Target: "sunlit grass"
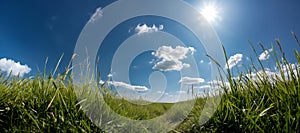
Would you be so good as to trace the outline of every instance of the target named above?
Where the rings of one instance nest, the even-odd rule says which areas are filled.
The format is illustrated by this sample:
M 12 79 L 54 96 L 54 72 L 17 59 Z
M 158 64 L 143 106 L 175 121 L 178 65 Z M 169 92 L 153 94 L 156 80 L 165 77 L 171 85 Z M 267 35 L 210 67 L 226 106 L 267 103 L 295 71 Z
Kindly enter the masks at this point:
M 275 76 L 270 76 L 265 68 L 260 61 L 258 66 L 253 65 L 246 68 L 247 71 L 241 72 L 236 76 L 229 70 L 225 71 L 226 77 L 224 77 L 230 86 L 221 86 L 223 94 L 221 102 L 213 116 L 208 122 L 203 125 L 199 124 L 199 118 L 207 98 L 197 98 L 196 103 L 192 111 L 184 122 L 171 132 L 265 132 L 299 132 L 300 130 L 300 68 L 295 68 L 288 62 L 278 40 L 275 45 L 282 51 L 272 53 L 272 57 L 277 63 L 269 65 L 280 66 L 285 65 L 289 71 L 283 70 L 283 67 L 278 67 L 278 74 Z M 66 72 L 53 78 L 54 74 L 44 75 L 38 75 L 33 78 L 26 78 L 14 77 L 4 74 L 0 74 L 0 132 L 101 132 L 101 130 L 87 117 L 91 114 L 85 114 L 86 107 L 81 104 L 87 101 L 98 104 L 90 101 L 96 101 L 100 98 L 92 92 L 87 84 L 79 93 L 72 83 L 72 75 L 68 74 L 68 68 Z M 147 120 L 161 115 L 173 106 L 173 104 L 162 103 L 158 103 L 142 106 L 135 105 L 128 102 L 124 99 L 117 98 L 114 94 L 107 93 L 108 87 L 104 85 L 97 87 L 103 95 L 106 102 L 113 110 L 123 116 L 136 120 Z M 300 64 L 300 57 L 298 51 L 294 50 L 294 57 L 297 61 L 296 64 Z M 120 128 L 115 131 L 131 131 Z M 297 43 L 299 44 L 298 38 L 293 34 Z M 79 99 L 75 96 L 82 94 Z M 254 53 L 257 50 L 253 49 Z M 252 76 L 246 76 L 247 74 Z

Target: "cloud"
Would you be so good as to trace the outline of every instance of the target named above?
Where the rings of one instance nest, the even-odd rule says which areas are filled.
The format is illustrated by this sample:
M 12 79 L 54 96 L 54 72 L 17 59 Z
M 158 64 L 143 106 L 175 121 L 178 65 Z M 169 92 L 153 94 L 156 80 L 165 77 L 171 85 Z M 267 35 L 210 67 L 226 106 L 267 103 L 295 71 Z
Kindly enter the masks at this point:
M 154 25 L 151 27 L 149 27 L 145 24 L 141 25 L 140 23 L 135 29 L 135 30 L 139 36 L 140 35 L 146 33 L 151 33 L 160 31 L 164 29 L 164 26 L 163 25 L 159 25 L 159 27 L 156 27 L 156 25 Z
M 203 64 L 204 62 L 204 60 L 200 60 L 200 63 Z
M 162 91 L 157 91 L 157 93 L 161 94 L 165 93 Z
M 101 7 L 97 8 L 93 15 L 91 17 L 89 21 L 91 23 L 95 22 L 96 20 L 101 18 L 103 15 L 103 11 Z
M 297 69 L 300 70 L 300 65 L 299 64 L 295 64 L 289 63 L 290 64 L 282 65 L 280 66 L 283 73 L 286 78 L 291 77 L 291 72 L 295 73 L 293 74 L 295 75 L 299 75 L 298 71 L 297 70 Z M 280 73 L 281 72 L 278 72 L 278 76 Z
M 183 94 L 187 93 L 187 91 L 176 91 L 178 92 L 176 93 Z
M 180 61 L 176 60 L 172 61 L 163 60 L 154 65 L 153 69 L 158 69 L 162 71 L 179 71 L 184 68 L 189 68 L 190 66 L 189 64 L 183 63 Z
M 200 86 L 196 86 L 193 88 L 198 89 L 210 89 L 211 87 L 211 85 L 202 85 Z
M 259 60 L 263 61 L 261 60 L 266 60 L 270 58 L 270 54 L 272 51 L 272 49 L 268 49 L 270 50 L 265 50 L 264 52 L 260 54 L 259 59 Z
M 143 86 L 139 86 L 128 84 L 124 82 L 112 81 L 107 81 L 107 82 L 100 80 L 100 82 L 98 83 L 102 84 L 106 83 L 110 85 L 112 85 L 116 87 L 121 87 L 132 90 L 137 91 L 145 91 L 149 90 L 147 87 Z
M 113 73 L 112 75 L 111 73 L 106 76 L 109 77 L 109 78 L 113 76 Z
M 191 52 L 192 56 L 196 51 L 197 50 L 193 47 L 188 47 L 188 48 Z
M 115 82 L 111 82 L 109 83 L 116 87 L 121 87 L 126 88 L 131 90 L 140 91 L 145 91 L 149 90 L 147 87 L 143 86 L 137 86 L 129 84 L 123 82 L 119 82 L 113 81 Z
M 184 68 L 189 68 L 190 66 L 191 65 L 182 62 L 183 59 L 187 58 L 188 51 L 189 52 L 193 53 L 196 50 L 192 47 L 188 47 L 188 48 L 180 46 L 173 48 L 170 46 L 162 46 L 158 48 L 159 49 L 151 54 L 155 56 L 162 61 L 157 62 L 153 67 L 153 69 L 158 69 L 162 71 L 179 71 Z
M 182 77 L 184 78 L 180 78 L 182 79 L 178 82 L 186 85 L 191 85 L 203 83 L 205 82 L 205 80 L 201 78 L 196 78 L 186 77 Z
M 226 64 L 225 68 L 228 68 L 229 65 L 229 69 L 233 68 L 235 66 L 240 62 L 242 61 L 243 55 L 241 54 L 236 54 L 233 56 L 231 56 L 227 62 L 228 64 L 228 67 L 227 64 Z
M 2 58 L 0 61 L 0 71 L 5 72 L 7 72 L 8 75 L 11 71 L 11 74 L 15 76 L 20 75 L 21 77 L 25 74 L 27 74 L 31 71 L 31 67 L 30 69 L 27 65 L 21 65 L 20 62 L 16 62 L 10 59 Z
M 289 63 L 291 64 L 283 65 L 279 66 L 280 69 L 276 68 L 278 69 L 274 71 L 273 71 L 269 68 L 265 68 L 264 71 L 262 70 L 255 72 L 254 72 L 250 74 L 244 74 L 243 78 L 244 77 L 248 77 L 246 78 L 257 81 L 260 81 L 260 79 L 266 79 L 270 82 L 272 83 L 277 82 L 275 81 L 279 79 L 283 81 L 282 76 L 285 76 L 283 77 L 288 80 L 292 76 L 291 72 L 292 72 L 296 75 L 298 75 L 299 74 L 297 70 L 297 69 L 300 70 L 300 65 L 298 64 L 293 64 Z M 239 79 L 239 77 L 235 77 L 234 79 Z M 280 70 L 281 70 L 283 75 L 281 75 L 281 74 Z M 289 67 L 290 65 L 290 69 Z M 297 76 L 296 77 L 297 79 Z
M 222 81 L 218 80 L 211 80 L 213 81 L 209 81 L 208 84 L 212 85 L 223 86 L 223 85 L 228 86 L 230 85 L 229 82 Z
M 220 89 L 222 87 L 230 87 L 230 86 L 229 82 L 221 81 L 217 80 L 214 80 L 210 81 L 205 83 L 207 84 L 199 86 L 194 86 L 195 89 Z

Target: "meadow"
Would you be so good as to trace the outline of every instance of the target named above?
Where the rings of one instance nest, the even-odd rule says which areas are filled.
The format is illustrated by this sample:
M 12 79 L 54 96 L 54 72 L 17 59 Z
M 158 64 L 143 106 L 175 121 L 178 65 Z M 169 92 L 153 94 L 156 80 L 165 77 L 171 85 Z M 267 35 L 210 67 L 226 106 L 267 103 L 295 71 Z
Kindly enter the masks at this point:
M 294 57 L 297 62 L 293 64 L 287 61 L 286 57 L 279 40 L 276 40 L 273 48 L 278 47 L 279 51 L 274 51 L 271 55 L 276 63 L 271 65 L 277 66 L 277 73 L 273 73 L 257 59 L 252 59 L 259 62 L 260 65 L 244 66 L 245 71 L 234 74 L 228 69 L 220 72 L 225 74 L 223 84 L 220 85 L 222 96 L 220 104 L 215 113 L 211 114 L 212 116 L 204 125 L 198 123 L 205 103 L 210 97 L 198 97 L 192 111 L 186 115 L 186 119 L 171 132 L 274 132 L 300 132 L 300 54 L 296 49 L 294 52 Z M 76 86 L 74 86 L 72 76 L 67 69 L 66 73 L 58 74 L 57 76 L 47 75 L 43 73 L 29 78 L 24 78 L 11 76 L 4 73 L 0 74 L 0 132 L 104 132 L 88 119 L 89 114 L 84 113 L 85 107 L 81 105 L 87 99 L 77 99 L 78 94 L 83 94 L 91 100 L 98 101 L 97 97 L 85 95 L 91 93 L 88 86 L 80 89 L 82 92 L 76 92 Z M 140 106 L 129 103 L 126 99 L 118 98 L 109 92 L 109 86 L 97 84 L 98 92 L 103 94 L 103 100 L 116 112 L 123 116 L 136 120 L 147 120 L 162 115 L 171 108 L 174 104 L 170 103 L 156 103 Z M 108 132 L 129 132 L 132 130 L 112 126 L 104 130 Z M 297 36 L 293 34 L 296 43 L 300 46 Z M 252 50 L 257 54 L 251 43 Z M 227 61 L 227 56 L 224 49 L 225 57 Z M 155 132 L 160 132 L 153 129 L 151 130 Z M 263 50 L 266 49 L 261 45 Z M 83 93 L 84 91 L 90 93 Z

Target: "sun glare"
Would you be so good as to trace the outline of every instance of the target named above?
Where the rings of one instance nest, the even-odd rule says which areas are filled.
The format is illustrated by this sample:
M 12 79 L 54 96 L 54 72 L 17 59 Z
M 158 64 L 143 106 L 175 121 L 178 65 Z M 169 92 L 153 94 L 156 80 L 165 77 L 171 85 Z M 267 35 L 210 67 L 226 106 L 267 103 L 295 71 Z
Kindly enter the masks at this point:
M 201 8 L 201 13 L 205 18 L 207 21 L 211 22 L 215 21 L 218 16 L 218 12 L 219 13 L 216 7 L 212 5 L 209 5 L 205 6 L 202 10 Z

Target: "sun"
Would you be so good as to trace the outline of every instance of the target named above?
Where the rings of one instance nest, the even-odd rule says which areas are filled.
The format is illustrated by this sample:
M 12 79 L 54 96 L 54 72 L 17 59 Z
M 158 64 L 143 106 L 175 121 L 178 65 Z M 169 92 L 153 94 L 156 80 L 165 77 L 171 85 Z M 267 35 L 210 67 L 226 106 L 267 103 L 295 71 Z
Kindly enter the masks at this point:
M 204 17 L 207 21 L 211 22 L 215 21 L 218 17 L 219 12 L 218 11 L 217 7 L 213 5 L 207 5 L 203 8 L 202 8 L 200 12 Z

